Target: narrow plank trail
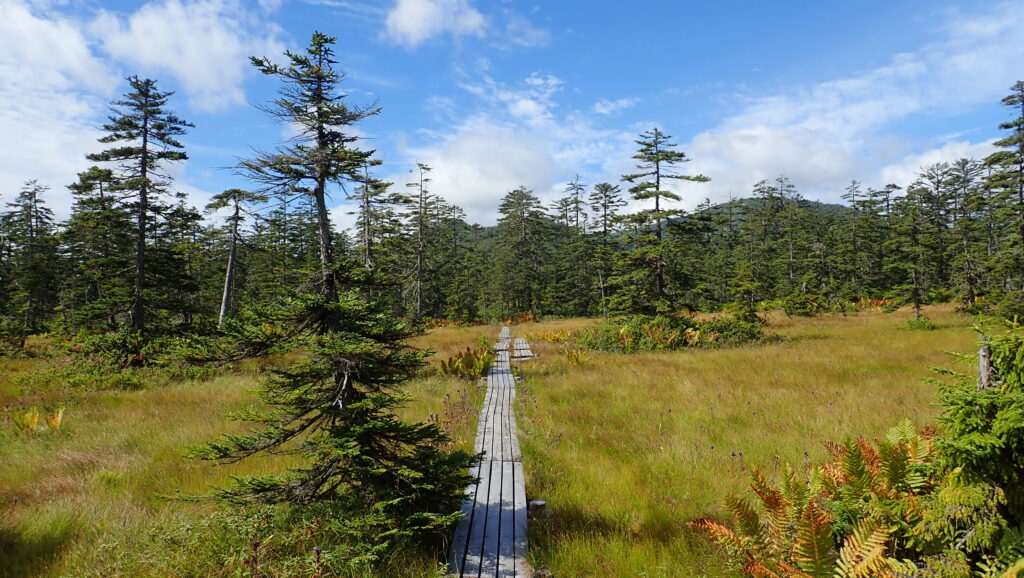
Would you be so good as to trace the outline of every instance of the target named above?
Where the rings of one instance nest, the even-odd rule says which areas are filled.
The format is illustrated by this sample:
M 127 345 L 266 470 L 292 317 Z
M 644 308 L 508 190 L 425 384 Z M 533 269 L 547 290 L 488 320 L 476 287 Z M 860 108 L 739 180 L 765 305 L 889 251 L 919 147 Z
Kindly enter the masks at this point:
M 464 515 L 455 532 L 449 557 L 449 575 L 461 578 L 527 578 L 533 575 L 526 561 L 527 535 L 527 507 L 523 469 L 520 454 L 513 404 L 515 397 L 515 381 L 511 371 L 510 359 L 525 359 L 533 356 L 525 339 L 516 338 L 510 355 L 510 329 L 503 325 L 497 342 L 495 361 L 487 376 L 487 391 L 480 417 L 474 451 L 486 453 L 479 465 L 471 470 L 471 475 L 479 478 L 479 483 L 467 487 L 467 497 L 462 509 Z

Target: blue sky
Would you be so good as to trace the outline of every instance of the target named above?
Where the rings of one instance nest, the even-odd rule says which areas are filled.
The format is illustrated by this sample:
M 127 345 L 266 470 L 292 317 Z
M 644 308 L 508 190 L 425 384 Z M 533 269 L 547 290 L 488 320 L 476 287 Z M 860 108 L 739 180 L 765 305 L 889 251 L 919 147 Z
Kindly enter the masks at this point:
M 251 106 L 273 98 L 277 85 L 248 65 L 248 55 L 277 57 L 284 49 L 301 50 L 315 29 L 338 37 L 337 52 L 352 103 L 379 102 L 384 111 L 357 128 L 383 163 L 377 175 L 403 186 L 418 161 L 434 166 L 432 191 L 465 208 L 471 220 L 491 224 L 501 195 L 522 184 L 551 201 L 577 173 L 587 186 L 632 172 L 636 135 L 657 125 L 693 159 L 683 170 L 710 176 L 711 183 L 680 185 L 683 208 L 748 194 L 756 180 L 786 174 L 805 197 L 833 201 L 852 178 L 871 186 L 910 183 L 921 164 L 987 154 L 1007 113 L 998 103 L 1014 81 L 1024 78 L 1024 1 L 986 2 L 931 0 L 835 2 L 669 1 L 608 2 L 492 0 L 155 0 L 147 2 L 80 0 L 0 0 L 0 196 L 9 201 L 25 180 L 34 178 L 51 187 L 50 204 L 63 217 L 71 203 L 65 187 L 88 165 L 83 155 L 96 151 L 107 104 L 126 90 L 125 75 L 158 78 L 161 88 L 176 91 L 170 107 L 197 126 L 184 140 L 191 159 L 175 169 L 176 185 L 201 206 L 212 193 L 248 185 L 227 169 L 252 148 L 269 148 L 287 136 L 287 128 L 273 124 Z M 334 216 L 341 226 L 351 221 L 342 191 L 334 191 Z

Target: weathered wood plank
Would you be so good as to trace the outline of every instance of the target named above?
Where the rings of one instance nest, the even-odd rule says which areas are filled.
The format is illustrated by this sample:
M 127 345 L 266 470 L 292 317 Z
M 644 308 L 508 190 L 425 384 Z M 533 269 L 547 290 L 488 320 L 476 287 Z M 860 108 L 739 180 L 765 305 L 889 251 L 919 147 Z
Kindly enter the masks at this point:
M 521 346 L 512 350 L 498 351 L 495 362 L 488 375 L 488 386 L 481 412 L 474 448 L 485 455 L 483 460 L 471 473 L 479 478 L 479 484 L 467 486 L 467 498 L 462 507 L 464 517 L 454 534 L 449 557 L 449 573 L 461 578 L 528 577 L 529 569 L 526 559 L 526 508 L 525 490 L 514 409 L 515 395 L 515 382 L 510 363 L 511 359 L 524 350 Z M 510 340 L 506 326 L 503 337 L 507 349 Z M 520 345 L 520 338 L 513 343 Z
M 484 539 L 481 551 L 481 560 L 480 569 L 481 576 L 497 576 L 500 539 L 501 501 L 502 481 L 502 461 L 490 461 L 490 484 L 486 507 L 487 515 L 483 534 Z
M 461 576 L 465 562 L 473 513 L 477 495 L 477 483 L 471 483 L 466 490 L 466 498 L 463 503 L 461 509 L 463 516 L 454 533 L 452 541 L 448 563 L 450 572 L 457 576 Z M 478 477 L 480 466 L 474 466 L 469 469 L 470 476 Z
M 514 509 L 514 531 L 513 542 L 515 565 L 517 572 L 517 576 L 529 577 L 526 557 L 528 541 L 527 532 L 527 504 L 525 490 L 525 480 L 522 463 L 516 461 L 513 465 L 514 487 L 513 499 Z
M 498 578 L 515 578 L 514 523 L 514 485 L 513 462 L 508 461 L 501 464 L 502 470 L 501 517 L 499 523 L 498 562 Z
M 464 562 L 461 568 L 461 578 L 477 577 L 481 574 L 482 562 L 485 539 L 486 520 L 488 512 L 487 501 L 490 494 L 491 478 L 491 462 L 483 461 L 479 469 L 480 480 L 474 502 L 470 527 L 468 533 L 468 542 Z

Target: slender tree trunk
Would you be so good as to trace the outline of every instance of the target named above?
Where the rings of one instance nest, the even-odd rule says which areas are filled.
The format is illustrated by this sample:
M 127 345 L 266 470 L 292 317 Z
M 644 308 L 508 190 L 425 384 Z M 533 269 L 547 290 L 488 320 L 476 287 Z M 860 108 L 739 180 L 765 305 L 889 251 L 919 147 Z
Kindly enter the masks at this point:
M 234 204 L 234 213 L 232 221 L 230 246 L 222 300 L 218 322 L 218 328 L 222 327 L 224 320 L 229 313 L 230 305 L 233 301 L 234 279 L 236 256 L 237 252 L 238 224 L 240 217 L 240 206 L 239 201 L 236 197 Z
M 148 179 L 148 166 L 149 152 L 148 148 L 149 128 L 149 116 L 148 111 L 143 117 L 142 138 L 142 156 L 140 166 L 140 178 L 141 176 L 139 203 L 137 214 L 137 226 L 135 276 L 133 292 L 133 301 L 130 314 L 132 328 L 141 333 L 145 328 L 143 290 L 144 292 L 145 264 L 146 232 L 147 222 L 149 184 Z

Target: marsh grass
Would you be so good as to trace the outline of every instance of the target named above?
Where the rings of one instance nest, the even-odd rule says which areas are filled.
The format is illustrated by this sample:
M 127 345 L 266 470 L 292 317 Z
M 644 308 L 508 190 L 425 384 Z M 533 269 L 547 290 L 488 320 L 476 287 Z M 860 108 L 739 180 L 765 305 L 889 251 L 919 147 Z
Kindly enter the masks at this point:
M 234 576 L 252 574 L 252 540 L 262 540 L 261 576 L 309 575 L 314 570 L 312 549 L 331 539 L 314 530 L 287 526 L 287 510 L 277 509 L 274 522 L 257 510 L 239 510 L 214 502 L 188 502 L 173 498 L 207 494 L 212 487 L 231 485 L 231 475 L 275 473 L 300 463 L 290 456 L 261 456 L 226 466 L 185 458 L 186 447 L 244 429 L 244 425 L 227 420 L 225 414 L 258 402 L 252 394 L 271 369 L 282 366 L 286 359 L 254 360 L 239 364 L 218 377 L 202 381 L 181 381 L 129 391 L 30 390 L 19 386 L 12 375 L 44 367 L 46 359 L 0 360 L 7 371 L 0 373 L 0 394 L 9 407 L 63 405 L 67 408 L 62 429 L 29 436 L 15 433 L 8 410 L 0 415 L 0 567 L 0 576 L 159 576 L 182 575 Z M 442 421 L 449 407 L 459 403 L 479 408 L 483 395 L 478 385 L 430 374 L 407 385 L 413 400 L 400 411 L 403 418 L 423 420 L 434 414 Z M 384 576 L 433 576 L 444 551 L 443 542 L 432 548 L 399 548 L 382 564 Z M 450 431 L 454 448 L 471 451 L 476 425 L 476 410 L 450 412 L 458 417 L 440 424 Z M 438 331 L 440 338 L 420 337 L 415 345 L 443 351 L 460 347 L 483 332 L 477 327 L 452 335 L 452 330 Z M 301 560 L 306 556 L 309 564 L 279 564 L 275 557 Z
M 976 338 L 969 319 L 956 315 L 949 306 L 929 308 L 935 331 L 901 331 L 911 314 L 905 311 L 811 318 L 772 317 L 768 330 L 782 337 L 775 343 L 739 348 L 624 355 L 594 352 L 584 363 L 569 364 L 559 344 L 530 344 L 540 358 L 516 366 L 525 379 L 518 410 L 529 499 L 547 500 L 547 516 L 531 524 L 531 555 L 537 567 L 549 567 L 556 576 L 673 576 L 728 575 L 718 553 L 684 524 L 695 517 L 726 518 L 721 502 L 727 494 L 746 491 L 749 467 L 755 463 L 776 472 L 782 463 L 820 462 L 826 455 L 821 441 L 840 441 L 849 436 L 877 437 L 906 417 L 921 425 L 932 422 L 937 412 L 935 387 L 925 381 L 934 366 L 950 366 L 954 360 L 943 351 L 971 351 Z M 544 331 L 553 327 L 540 323 L 517 331 Z
M 724 494 L 745 490 L 748 466 L 821 460 L 825 454 L 819 442 L 854 435 L 877 436 L 905 416 L 925 424 L 936 414 L 934 387 L 924 382 L 929 367 L 950 365 L 942 351 L 968 351 L 975 341 L 969 322 L 946 307 L 927 310 L 937 327 L 934 331 L 903 331 L 909 312 L 809 319 L 773 317 L 769 330 L 783 336 L 781 342 L 738 349 L 681 351 L 627 356 L 593 352 L 570 364 L 571 343 L 530 342 L 537 358 L 514 366 L 524 376 L 518 409 L 529 496 L 548 500 L 548 515 L 531 522 L 531 554 L 537 567 L 550 567 L 557 576 L 692 576 L 725 574 L 719 554 L 704 538 L 687 530 L 684 523 L 699 516 L 725 518 L 721 504 Z M 10 375 L 39 367 L 43 359 L 1 360 L 0 395 L 4 404 L 68 407 L 61 430 L 32 436 L 15 434 L 6 411 L 0 424 L 0 576 L 85 576 L 252 575 L 252 540 L 260 539 L 260 574 L 267 576 L 312 575 L 314 568 L 311 547 L 329 540 L 322 529 L 287 525 L 287 511 L 242 511 L 211 502 L 194 503 L 162 499 L 158 495 L 204 494 L 212 486 L 229 484 L 231 474 L 277 472 L 296 463 L 286 456 L 261 457 L 225 467 L 183 458 L 186 446 L 242 429 L 222 416 L 256 401 L 251 393 L 269 370 L 288 360 L 252 360 L 208 381 L 182 381 L 130 391 L 24 391 Z M 406 419 L 447 419 L 455 447 L 471 451 L 483 390 L 480 385 L 428 372 L 406 388 L 416 398 L 400 411 Z M 446 546 L 440 541 L 432 548 L 396 548 L 375 575 L 402 578 L 434 575 Z M 438 328 L 412 342 L 437 352 L 432 365 L 482 338 L 493 344 L 499 327 Z M 558 320 L 513 326 L 513 333 L 581 330 L 597 320 Z

